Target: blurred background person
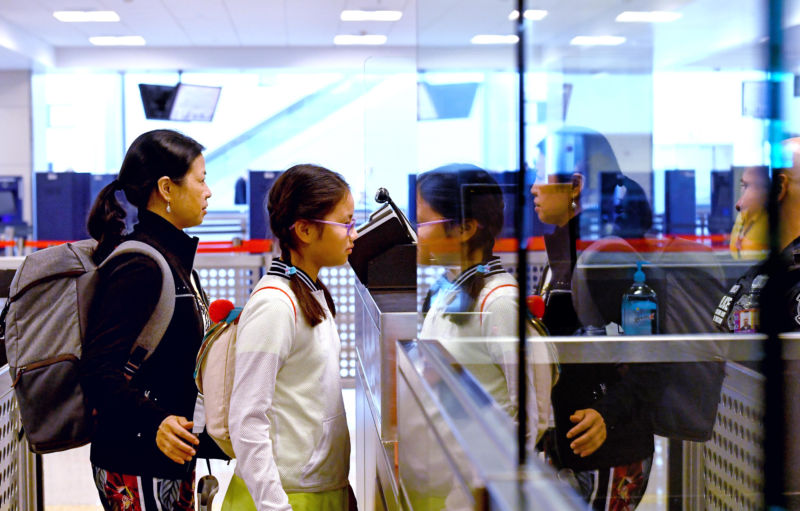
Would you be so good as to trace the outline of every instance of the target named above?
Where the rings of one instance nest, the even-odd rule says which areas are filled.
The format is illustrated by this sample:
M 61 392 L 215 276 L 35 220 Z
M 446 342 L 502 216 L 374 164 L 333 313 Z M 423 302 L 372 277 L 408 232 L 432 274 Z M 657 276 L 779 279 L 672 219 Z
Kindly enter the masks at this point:
M 747 167 L 743 172 L 740 182 L 741 195 L 735 206 L 737 211 L 737 215 L 730 237 L 730 250 L 733 257 L 737 259 L 756 259 L 764 257 L 769 247 L 768 232 L 768 218 L 766 209 L 769 187 L 769 175 L 766 167 Z

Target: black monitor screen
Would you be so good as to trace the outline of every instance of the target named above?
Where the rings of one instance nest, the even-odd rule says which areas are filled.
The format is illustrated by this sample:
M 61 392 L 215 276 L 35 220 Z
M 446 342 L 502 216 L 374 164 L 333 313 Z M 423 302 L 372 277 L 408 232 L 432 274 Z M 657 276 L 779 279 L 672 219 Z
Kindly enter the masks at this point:
M 146 119 L 156 119 L 165 120 L 169 119 L 176 93 L 176 86 L 159 85 L 149 84 L 139 84 L 139 88 Z
M 17 205 L 17 199 L 14 192 L 10 190 L 0 190 L 0 221 L 7 222 L 13 220 L 18 216 Z
M 181 83 L 177 87 L 169 118 L 174 121 L 199 121 L 210 122 L 213 118 L 221 90 L 221 87 L 215 86 L 207 86 L 193 85 Z

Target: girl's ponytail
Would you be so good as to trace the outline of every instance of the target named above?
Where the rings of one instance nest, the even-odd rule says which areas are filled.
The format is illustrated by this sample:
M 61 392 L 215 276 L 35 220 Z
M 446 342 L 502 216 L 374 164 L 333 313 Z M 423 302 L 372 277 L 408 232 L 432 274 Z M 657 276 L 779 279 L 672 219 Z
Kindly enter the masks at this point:
M 309 287 L 295 274 L 290 277 L 290 288 L 294 293 L 298 300 L 300 308 L 304 316 L 312 327 L 316 326 L 324 320 L 326 316 L 325 311 L 321 305 L 314 297 Z M 322 283 L 318 281 L 318 285 L 323 291 L 328 306 L 334 318 L 336 313 L 332 298 L 328 290 Z M 292 266 L 290 252 L 282 249 L 281 259 L 289 265 Z
M 98 247 L 94 254 L 95 262 L 99 263 L 119 244 L 126 228 L 125 218 L 127 213 L 116 197 L 116 191 L 120 188 L 119 181 L 115 179 L 100 191 L 90 211 L 87 222 L 87 229 L 91 237 L 98 241 Z

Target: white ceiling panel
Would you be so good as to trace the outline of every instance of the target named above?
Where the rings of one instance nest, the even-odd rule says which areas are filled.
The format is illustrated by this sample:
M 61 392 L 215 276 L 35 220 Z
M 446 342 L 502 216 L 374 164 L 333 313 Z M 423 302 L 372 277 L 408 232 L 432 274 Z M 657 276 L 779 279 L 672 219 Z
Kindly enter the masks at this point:
M 237 36 L 242 46 L 284 46 L 288 44 L 285 1 L 281 0 L 264 0 L 260 2 L 254 2 L 247 0 L 236 0 L 227 2 L 232 22 L 236 28 Z
M 340 23 L 339 16 L 346 4 L 346 0 L 328 0 L 321 2 L 317 0 L 294 0 L 285 2 L 287 33 L 287 44 L 291 46 L 321 46 L 332 45 L 334 37 L 338 32 L 338 27 Z
M 516 0 L 0 0 L 0 27 L 8 28 L 0 39 L 0 67 L 18 65 L 20 61 L 2 63 L 13 52 L 21 53 L 22 61 L 43 60 L 24 49 L 33 47 L 39 56 L 44 44 L 52 55 L 70 55 L 70 60 L 98 62 L 100 53 L 87 40 L 94 35 L 140 35 L 148 42 L 144 52 L 158 53 L 158 62 L 174 61 L 159 54 L 176 48 L 184 58 L 197 51 L 189 60 L 194 65 L 216 47 L 218 56 L 237 49 L 249 51 L 229 60 L 238 64 L 249 55 L 261 55 L 261 49 L 307 48 L 311 52 L 345 52 L 332 44 L 335 34 L 376 34 L 388 36 L 384 52 L 409 48 L 421 56 L 434 52 L 437 61 L 449 52 L 456 66 L 458 55 L 476 55 L 469 39 L 478 34 L 515 34 L 516 26 L 507 16 L 516 6 Z M 529 7 L 549 11 L 543 21 L 529 22 L 528 41 L 535 66 L 560 61 L 559 66 L 581 69 L 627 70 L 634 68 L 645 71 L 657 66 L 712 65 L 717 55 L 720 66 L 730 66 L 741 53 L 742 66 L 751 63 L 763 36 L 765 3 L 748 0 L 530 0 Z M 120 23 L 62 23 L 53 18 L 52 11 L 73 9 L 115 10 L 122 18 Z M 618 23 L 614 19 L 623 10 L 675 10 L 684 14 L 679 21 L 661 25 Z M 339 15 L 343 9 L 402 10 L 403 18 L 396 22 L 342 22 Z M 617 35 L 627 37 L 626 43 L 616 48 L 575 48 L 568 44 L 575 35 Z M 785 0 L 788 26 L 800 25 L 800 0 Z M 489 53 L 513 55 L 513 47 L 501 47 Z M 796 64 L 797 54 L 791 50 L 792 65 Z M 289 60 L 294 61 L 300 55 L 293 52 Z M 281 53 L 269 51 L 272 60 Z M 110 60 L 107 66 L 116 67 L 118 63 Z M 88 52 L 85 60 L 77 53 Z

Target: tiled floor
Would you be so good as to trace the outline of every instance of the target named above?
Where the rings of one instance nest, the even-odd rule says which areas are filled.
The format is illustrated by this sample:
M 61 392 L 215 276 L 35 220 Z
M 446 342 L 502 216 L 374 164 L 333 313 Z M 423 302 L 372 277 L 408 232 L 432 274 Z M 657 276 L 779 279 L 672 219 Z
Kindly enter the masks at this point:
M 89 461 L 89 446 L 44 456 L 45 498 L 45 511 L 102 511 L 92 479 Z M 666 441 L 657 438 L 656 451 L 647 495 L 636 511 L 660 511 L 666 509 L 666 461 L 665 457 Z M 219 511 L 236 462 L 227 463 L 221 460 L 211 460 L 211 471 L 220 481 L 220 491 L 213 501 L 213 510 Z M 351 465 L 350 480 L 355 490 L 355 393 L 354 389 L 344 389 L 343 394 L 351 437 Z M 205 475 L 208 471 L 205 461 L 197 466 L 197 478 Z
M 89 446 L 44 456 L 44 485 L 45 511 L 103 511 L 92 478 L 89 457 Z M 212 509 L 217 511 L 221 509 L 222 500 L 235 466 L 235 461 L 230 463 L 220 460 L 211 460 L 211 471 L 219 479 L 220 489 L 213 501 Z M 343 395 L 353 449 L 351 449 L 350 474 L 351 484 L 355 487 L 355 389 L 343 389 Z M 208 470 L 205 462 L 200 462 L 197 468 L 197 478 L 207 474 Z

